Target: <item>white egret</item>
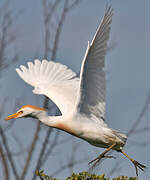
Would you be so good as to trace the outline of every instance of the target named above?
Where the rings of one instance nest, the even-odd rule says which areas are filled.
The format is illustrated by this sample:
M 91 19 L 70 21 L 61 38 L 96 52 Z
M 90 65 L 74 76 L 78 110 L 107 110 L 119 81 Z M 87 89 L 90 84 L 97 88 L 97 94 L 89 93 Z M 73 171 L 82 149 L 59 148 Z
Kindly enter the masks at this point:
M 127 139 L 126 135 L 110 128 L 107 125 L 104 118 L 105 108 L 105 96 L 106 90 L 105 86 L 106 82 L 105 80 L 104 63 L 110 31 L 110 24 L 111 26 L 113 12 L 110 6 L 105 12 L 104 16 L 101 23 L 98 28 L 94 37 L 91 43 L 88 43 L 87 49 L 84 57 L 82 63 L 80 75 L 79 79 L 76 74 L 66 66 L 52 61 L 42 60 L 42 62 L 35 60 L 34 63 L 28 61 L 28 67 L 22 66 L 21 64 L 20 69 L 17 68 L 16 70 L 19 76 L 27 83 L 34 87 L 33 93 L 37 94 L 41 94 L 46 96 L 50 98 L 58 107 L 63 115 L 57 116 L 48 116 L 47 111 L 42 108 L 30 105 L 25 105 L 14 114 L 7 117 L 6 120 L 14 118 L 29 117 L 33 117 L 39 120 L 48 126 L 56 128 L 67 132 L 75 136 L 85 140 L 91 144 L 98 147 L 105 148 L 107 149 L 90 163 L 94 162 L 93 166 L 97 164 L 102 158 L 111 158 L 112 156 L 105 155 L 112 149 L 120 152 L 128 158 L 134 165 L 136 170 L 136 174 L 138 175 L 138 168 L 144 170 L 145 166 L 136 161 L 128 156 L 122 149 L 125 144 Z

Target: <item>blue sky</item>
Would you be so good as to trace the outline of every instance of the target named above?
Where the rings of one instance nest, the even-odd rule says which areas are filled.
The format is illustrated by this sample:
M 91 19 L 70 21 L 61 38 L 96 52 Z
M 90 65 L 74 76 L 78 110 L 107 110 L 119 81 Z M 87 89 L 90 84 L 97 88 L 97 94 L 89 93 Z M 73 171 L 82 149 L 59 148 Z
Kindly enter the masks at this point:
M 150 5 L 150 1 L 146 0 L 144 2 L 140 0 L 130 0 L 122 1 L 117 0 L 113 1 L 109 1 L 114 10 L 110 42 L 116 42 L 116 47 L 106 56 L 107 88 L 107 109 L 106 118 L 110 127 L 125 132 L 126 133 L 138 116 L 150 91 L 150 85 L 149 81 L 150 73 L 150 59 L 149 55 L 150 51 L 150 13 L 149 9 Z M 36 54 L 41 59 L 43 55 L 43 27 L 42 8 L 40 0 L 28 0 L 24 1 L 16 0 L 11 0 L 11 6 L 17 11 L 22 9 L 23 11 L 16 21 L 17 27 L 17 38 L 16 47 L 20 54 L 20 59 L 9 71 L 5 72 L 1 81 L 3 85 L 1 88 L 1 96 L 10 96 L 10 104 L 14 103 L 16 97 L 24 96 L 26 97 L 21 104 L 32 104 L 41 103 L 42 99 L 32 94 L 32 88 L 25 84 L 17 75 L 14 68 L 17 67 L 21 64 L 25 64 L 28 60 L 32 61 Z M 57 56 L 57 61 L 67 65 L 76 72 L 79 72 L 81 63 L 87 44 L 88 40 L 91 40 L 101 19 L 108 1 L 104 0 L 81 0 L 81 3 L 69 13 L 64 24 L 63 30 Z M 29 134 L 33 134 L 33 128 L 34 124 L 30 127 L 31 120 L 20 120 L 16 121 L 12 131 L 21 136 L 26 141 L 27 145 L 30 139 Z M 150 160 L 149 155 L 150 145 L 144 148 L 136 147 L 131 148 L 127 145 L 126 151 L 136 159 L 143 163 L 150 165 Z M 82 144 L 81 151 L 87 151 L 87 155 L 92 153 L 92 158 L 104 150 L 96 148 L 75 138 L 71 141 L 79 142 Z M 116 175 L 129 174 L 127 175 L 134 176 L 134 168 L 125 158 L 123 165 L 125 165 Z M 109 169 L 113 165 L 112 160 L 104 162 L 104 168 L 102 168 L 102 173 L 105 172 L 106 165 Z M 140 172 L 141 178 L 144 179 L 148 179 L 150 171 L 148 168 L 145 173 Z M 86 170 L 87 166 L 87 162 L 75 169 L 76 172 Z M 132 139 L 141 141 L 150 138 L 146 135 L 135 137 Z M 150 113 L 147 114 L 143 121 L 149 123 L 150 119 L 148 119 Z M 67 154 L 65 147 L 61 149 L 61 153 Z M 23 127 L 29 131 L 27 136 L 26 132 L 22 133 Z M 68 172 L 64 172 L 64 174 L 58 177 L 66 176 Z M 122 158 L 117 153 L 118 158 Z M 12 112 L 14 110 L 10 108 Z M 56 160 L 54 155 L 54 161 Z

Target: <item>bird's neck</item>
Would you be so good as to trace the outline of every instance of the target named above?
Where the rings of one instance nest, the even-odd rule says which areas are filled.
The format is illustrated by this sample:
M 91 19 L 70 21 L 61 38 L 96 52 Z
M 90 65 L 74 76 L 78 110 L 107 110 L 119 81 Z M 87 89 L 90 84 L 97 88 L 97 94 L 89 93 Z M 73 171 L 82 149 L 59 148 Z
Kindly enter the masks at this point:
M 76 134 L 74 130 L 71 125 L 71 123 L 69 123 L 70 117 L 66 116 L 68 117 L 60 116 L 48 116 L 46 112 L 45 114 L 40 115 L 36 118 L 38 119 L 43 123 L 48 126 L 63 130 L 64 131 L 65 131 L 75 136 L 76 136 Z
M 56 127 L 58 123 L 58 122 L 62 122 L 63 120 L 62 116 L 49 116 L 48 117 L 47 112 L 45 112 L 43 113 L 38 115 L 37 118 L 39 120 L 46 125 L 52 127 Z

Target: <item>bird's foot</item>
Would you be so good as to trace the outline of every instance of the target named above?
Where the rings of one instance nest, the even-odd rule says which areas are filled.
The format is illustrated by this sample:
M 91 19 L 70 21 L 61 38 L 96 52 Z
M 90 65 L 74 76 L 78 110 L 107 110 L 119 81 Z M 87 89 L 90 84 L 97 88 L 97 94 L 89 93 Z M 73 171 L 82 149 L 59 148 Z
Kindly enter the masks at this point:
M 116 158 L 114 156 L 104 155 L 107 153 L 117 144 L 115 143 L 113 144 L 109 147 L 102 153 L 96 158 L 89 162 L 88 164 L 90 164 L 94 162 L 94 163 L 90 169 L 93 169 L 97 164 L 98 163 L 99 163 L 102 158 Z
M 96 166 L 99 163 L 102 158 L 116 158 L 114 156 L 108 156 L 108 155 L 105 156 L 103 153 L 96 158 L 94 159 L 88 163 L 89 165 L 92 164 L 92 166 L 90 167 L 90 170 L 93 170 Z M 93 162 L 94 162 L 94 163 Z M 93 164 L 92 163 L 93 163 Z
M 89 165 L 94 162 L 96 162 L 93 164 L 97 163 L 96 164 L 103 158 L 116 158 L 113 156 L 104 155 L 103 153 L 99 155 L 99 156 L 88 163 Z
M 134 165 L 136 170 L 136 174 L 138 178 L 138 168 L 142 170 L 143 172 L 145 167 L 146 169 L 146 166 L 140 163 L 135 160 L 133 160 L 132 162 Z
M 145 170 L 143 169 L 147 167 L 146 166 L 133 159 L 126 154 L 123 150 L 119 151 L 130 160 L 133 164 L 136 170 L 136 174 L 138 178 L 138 168 L 143 171 Z

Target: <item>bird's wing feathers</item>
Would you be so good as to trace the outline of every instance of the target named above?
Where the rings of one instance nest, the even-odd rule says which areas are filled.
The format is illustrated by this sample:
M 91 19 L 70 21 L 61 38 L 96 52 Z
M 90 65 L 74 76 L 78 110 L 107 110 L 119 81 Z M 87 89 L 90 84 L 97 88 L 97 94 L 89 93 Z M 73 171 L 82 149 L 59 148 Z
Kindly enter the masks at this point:
M 80 75 L 80 87 L 77 100 L 77 106 L 78 110 L 82 113 L 89 114 L 93 114 L 97 116 L 98 117 L 104 117 L 105 109 L 105 93 L 106 89 L 105 84 L 105 73 L 103 69 L 104 67 L 104 62 L 107 46 L 107 42 L 109 38 L 110 29 L 110 25 L 112 20 L 112 15 L 113 13 L 111 8 L 108 8 L 105 13 L 102 21 L 90 45 L 88 42 L 88 46 L 82 63 Z
M 22 79 L 29 84 L 34 87 L 33 92 L 37 94 L 42 94 L 48 96 L 59 108 L 62 114 L 66 114 L 76 108 L 82 113 L 89 114 L 93 114 L 99 117 L 103 117 L 105 110 L 105 73 L 103 69 L 104 67 L 104 59 L 106 52 L 108 37 L 109 39 L 110 26 L 112 19 L 112 9 L 108 8 L 98 29 L 90 45 L 88 42 L 87 52 L 86 50 L 85 56 L 82 63 L 80 75 L 80 83 L 74 72 L 73 72 L 64 65 L 51 61 L 43 60 L 41 63 L 39 60 L 35 60 L 34 63 L 28 61 L 28 67 L 22 66 L 21 64 L 20 69 L 16 69 L 17 72 Z
M 38 61 L 40 60 L 35 60 L 34 63 L 30 62 L 28 62 L 28 67 L 26 67 L 21 65 L 19 70 L 18 67 L 16 70 L 20 77 L 27 83 L 34 87 L 33 93 L 38 94 L 42 94 L 48 96 L 58 107 L 62 113 L 63 114 L 67 113 L 72 110 L 75 105 L 77 94 L 77 90 L 79 82 L 79 79 L 77 78 L 75 73 L 64 65 L 52 61 L 42 60 L 42 62 Z

